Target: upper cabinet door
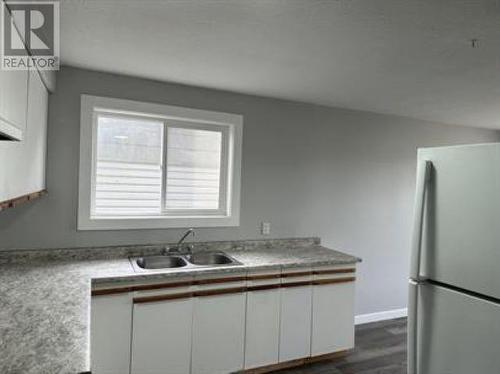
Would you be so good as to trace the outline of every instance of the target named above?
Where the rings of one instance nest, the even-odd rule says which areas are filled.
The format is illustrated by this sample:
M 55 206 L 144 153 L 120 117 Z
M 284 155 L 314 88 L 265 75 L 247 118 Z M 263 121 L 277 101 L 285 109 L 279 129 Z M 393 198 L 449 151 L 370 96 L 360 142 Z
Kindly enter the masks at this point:
M 15 140 L 22 140 L 24 131 L 26 127 L 27 115 L 28 85 L 28 78 L 29 74 L 28 70 L 6 70 L 0 69 L 0 139 L 9 138 Z M 15 31 L 12 35 L 13 38 L 18 39 L 14 42 L 22 43 L 20 36 Z
M 23 141 L 28 149 L 24 153 L 24 157 L 19 158 L 25 160 L 25 165 L 22 165 L 26 171 L 26 193 L 40 191 L 46 189 L 46 165 L 48 114 L 48 108 L 49 94 L 37 70 L 30 70 L 29 79 L 28 107 L 26 125 Z
M 23 141 L 19 142 L 15 141 L 4 141 L 0 142 L 0 184 L 0 202 L 16 198 L 28 194 L 46 189 L 46 167 L 48 94 L 36 70 L 30 70 L 29 84 L 27 125 L 24 134 Z
M 245 305 L 246 297 L 245 293 L 235 293 L 201 297 L 196 297 L 194 307 L 192 353 L 192 374 L 202 374 L 229 373 L 241 370 L 243 366 L 244 356 Z

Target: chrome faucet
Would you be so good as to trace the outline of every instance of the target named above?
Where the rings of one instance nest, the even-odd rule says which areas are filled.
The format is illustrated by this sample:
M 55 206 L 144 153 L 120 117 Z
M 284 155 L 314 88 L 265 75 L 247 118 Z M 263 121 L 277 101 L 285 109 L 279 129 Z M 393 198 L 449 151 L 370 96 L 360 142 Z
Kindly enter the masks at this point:
M 195 231 L 192 227 L 184 233 L 180 239 L 174 246 L 166 247 L 164 251 L 164 254 L 170 254 L 175 252 L 180 253 L 188 253 L 188 254 L 192 253 L 193 245 L 194 244 L 184 244 L 185 239 L 191 234 L 193 235 L 193 240 L 195 236 Z

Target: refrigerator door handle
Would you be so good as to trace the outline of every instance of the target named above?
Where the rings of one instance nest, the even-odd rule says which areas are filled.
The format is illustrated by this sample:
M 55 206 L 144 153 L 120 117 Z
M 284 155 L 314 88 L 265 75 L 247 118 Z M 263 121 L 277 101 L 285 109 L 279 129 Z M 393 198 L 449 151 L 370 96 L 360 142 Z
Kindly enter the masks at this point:
M 410 279 L 409 284 L 408 316 L 407 325 L 407 374 L 418 374 L 417 368 L 418 356 L 417 350 L 418 346 L 417 325 L 418 292 L 419 287 L 418 283 Z
M 408 338 L 407 342 L 408 354 L 407 364 L 408 368 L 407 374 L 418 374 L 418 305 L 419 281 L 423 280 L 420 269 L 421 262 L 422 244 L 423 228 L 425 203 L 427 188 L 431 173 L 432 165 L 431 161 L 424 161 L 418 163 L 417 174 L 415 208 L 411 259 L 410 270 L 409 295 L 408 306 Z
M 432 161 L 424 161 L 419 163 L 417 169 L 417 174 L 416 193 L 415 204 L 414 221 L 410 268 L 410 278 L 416 280 L 421 280 L 420 269 L 422 246 L 422 236 L 424 216 L 425 202 L 427 188 L 430 177 L 432 166 Z

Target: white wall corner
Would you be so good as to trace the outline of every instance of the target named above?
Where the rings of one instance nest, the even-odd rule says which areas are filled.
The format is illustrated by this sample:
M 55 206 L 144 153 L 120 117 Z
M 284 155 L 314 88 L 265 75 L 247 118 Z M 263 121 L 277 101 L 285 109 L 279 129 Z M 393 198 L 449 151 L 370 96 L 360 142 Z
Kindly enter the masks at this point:
M 359 325 L 367 323 L 380 321 L 394 319 L 403 317 L 407 317 L 408 312 L 407 308 L 401 308 L 403 309 L 398 309 L 379 312 L 367 314 L 357 315 L 355 317 L 355 325 Z

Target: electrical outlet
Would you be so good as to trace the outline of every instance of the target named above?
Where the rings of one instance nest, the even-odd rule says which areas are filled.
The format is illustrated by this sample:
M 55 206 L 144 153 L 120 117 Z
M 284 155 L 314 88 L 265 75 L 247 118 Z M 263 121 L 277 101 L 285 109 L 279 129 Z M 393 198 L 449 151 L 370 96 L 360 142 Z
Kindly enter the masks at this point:
M 271 223 L 269 222 L 262 222 L 261 225 L 261 234 L 264 235 L 269 235 L 271 230 Z

